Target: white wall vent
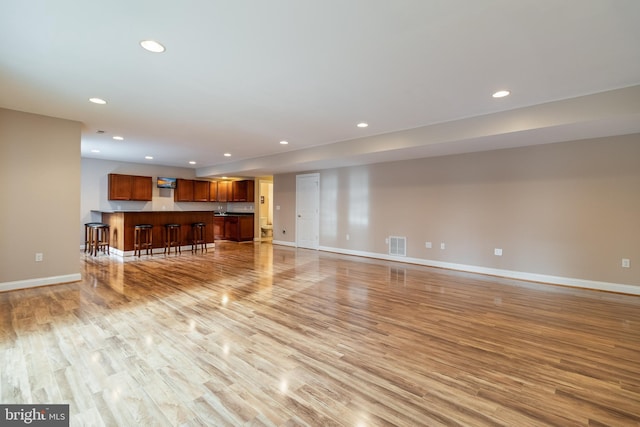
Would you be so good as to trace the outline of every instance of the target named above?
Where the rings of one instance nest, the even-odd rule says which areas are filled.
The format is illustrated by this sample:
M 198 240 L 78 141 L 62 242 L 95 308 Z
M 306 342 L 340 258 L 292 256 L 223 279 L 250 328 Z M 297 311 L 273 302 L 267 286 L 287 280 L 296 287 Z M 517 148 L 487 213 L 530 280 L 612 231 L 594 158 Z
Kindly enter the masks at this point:
M 389 239 L 389 255 L 402 256 L 406 256 L 406 237 L 390 236 Z

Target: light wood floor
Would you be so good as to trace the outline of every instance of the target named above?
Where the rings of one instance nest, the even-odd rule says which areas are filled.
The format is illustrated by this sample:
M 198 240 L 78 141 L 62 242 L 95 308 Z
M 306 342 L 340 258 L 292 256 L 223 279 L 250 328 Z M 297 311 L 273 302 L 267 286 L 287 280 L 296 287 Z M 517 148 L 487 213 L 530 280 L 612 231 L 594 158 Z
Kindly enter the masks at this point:
M 71 425 L 140 426 L 184 425 L 189 426 L 287 426 L 468 425 L 540 426 L 551 425 L 636 426 L 640 424 L 640 297 L 550 286 L 264 244 L 220 243 L 206 254 L 158 255 L 120 261 L 115 258 L 80 255 L 82 282 L 0 294 L 0 403 L 70 403 Z

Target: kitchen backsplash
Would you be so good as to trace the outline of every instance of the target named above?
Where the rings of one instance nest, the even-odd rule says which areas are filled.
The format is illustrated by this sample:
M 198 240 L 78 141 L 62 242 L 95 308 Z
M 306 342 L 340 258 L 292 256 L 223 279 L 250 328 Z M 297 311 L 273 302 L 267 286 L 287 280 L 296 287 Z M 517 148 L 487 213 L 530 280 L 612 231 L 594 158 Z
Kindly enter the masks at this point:
M 250 202 L 227 202 L 226 205 L 226 212 L 239 213 L 254 213 L 254 203 Z

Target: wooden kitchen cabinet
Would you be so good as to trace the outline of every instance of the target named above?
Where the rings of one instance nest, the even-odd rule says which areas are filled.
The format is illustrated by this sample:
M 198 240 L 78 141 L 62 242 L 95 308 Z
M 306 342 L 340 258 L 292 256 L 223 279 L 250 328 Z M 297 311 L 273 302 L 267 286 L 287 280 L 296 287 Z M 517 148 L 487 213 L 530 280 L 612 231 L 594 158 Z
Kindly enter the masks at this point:
M 152 201 L 152 194 L 153 182 L 152 177 L 142 176 L 132 176 L 132 183 L 131 200 Z
M 252 241 L 254 238 L 254 216 L 252 215 L 250 216 L 242 216 L 238 217 L 238 232 L 237 241 Z
M 148 201 L 152 201 L 152 192 L 153 184 L 152 177 L 148 176 L 141 176 L 118 174 L 108 174 L 108 200 L 115 200 Z
M 238 216 L 229 216 L 224 218 L 224 240 L 236 240 L 238 233 Z
M 254 180 L 241 180 L 232 182 L 231 201 L 236 202 L 254 202 Z
M 213 223 L 214 229 L 214 239 L 217 240 L 221 240 L 225 239 L 225 233 L 224 235 L 225 225 L 225 217 L 214 217 Z
M 220 202 L 226 202 L 230 201 L 231 183 L 230 181 L 218 181 L 217 192 L 217 201 Z
M 214 217 L 214 237 L 219 240 L 221 239 L 235 241 L 252 241 L 254 237 L 254 215 L 229 215 L 223 216 Z
M 176 187 L 174 191 L 174 201 L 179 202 L 205 202 L 216 201 L 217 186 L 214 182 L 202 180 L 194 180 L 177 178 Z
M 131 196 L 131 187 L 132 189 L 131 177 L 128 175 L 112 174 L 108 174 L 108 180 L 109 200 L 130 200 Z
M 193 201 L 199 202 L 202 201 L 206 202 L 210 200 L 210 185 L 209 181 L 202 181 L 194 180 L 193 183 Z
M 218 182 L 216 181 L 210 181 L 209 184 L 209 201 L 213 202 L 217 202 L 218 200 Z
M 174 191 L 174 201 L 179 202 L 190 202 L 194 201 L 194 180 L 184 179 L 178 178 L 176 182 L 176 187 Z

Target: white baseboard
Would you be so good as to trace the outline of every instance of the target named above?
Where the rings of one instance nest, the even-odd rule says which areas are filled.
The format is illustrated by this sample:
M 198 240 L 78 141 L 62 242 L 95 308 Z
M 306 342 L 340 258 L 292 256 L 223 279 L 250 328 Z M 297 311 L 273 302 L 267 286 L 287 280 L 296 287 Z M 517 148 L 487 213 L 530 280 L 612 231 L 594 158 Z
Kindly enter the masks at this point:
M 294 242 L 282 241 L 278 240 L 274 240 L 273 239 L 272 244 L 276 245 L 280 245 L 292 247 L 296 247 L 296 243 Z
M 74 274 L 39 278 L 8 282 L 0 283 L 0 292 L 21 289 L 31 288 L 50 285 L 81 281 L 81 276 L 79 272 Z
M 640 286 L 589 280 L 532 273 L 499 269 L 477 266 L 453 263 L 409 257 L 401 257 L 384 254 L 321 246 L 318 250 L 348 255 L 352 255 L 427 266 L 497 276 L 521 280 L 588 289 L 620 293 L 636 295 L 640 295 Z

